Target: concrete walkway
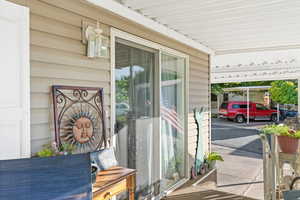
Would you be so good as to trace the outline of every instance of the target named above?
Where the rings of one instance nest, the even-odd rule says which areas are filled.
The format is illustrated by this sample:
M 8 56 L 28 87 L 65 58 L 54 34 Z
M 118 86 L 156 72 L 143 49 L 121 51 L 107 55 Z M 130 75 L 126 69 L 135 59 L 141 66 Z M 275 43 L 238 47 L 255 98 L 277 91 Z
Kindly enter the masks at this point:
M 212 145 L 212 151 L 220 153 L 224 158 L 225 162 L 221 162 L 217 163 L 218 175 L 218 190 L 235 194 L 250 197 L 256 199 L 263 199 L 263 162 L 260 154 L 244 151 L 217 145 Z

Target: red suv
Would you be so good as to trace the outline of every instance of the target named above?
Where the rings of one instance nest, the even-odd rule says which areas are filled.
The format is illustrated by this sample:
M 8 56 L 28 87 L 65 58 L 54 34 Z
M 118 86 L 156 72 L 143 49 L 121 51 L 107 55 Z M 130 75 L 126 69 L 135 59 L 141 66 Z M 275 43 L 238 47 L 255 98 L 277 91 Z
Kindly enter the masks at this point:
M 219 111 L 219 116 L 220 118 L 224 118 L 232 120 L 234 120 L 239 123 L 243 123 L 247 118 L 247 105 L 248 105 L 246 101 L 229 101 L 231 102 L 222 103 L 220 108 Z M 258 103 L 250 102 L 249 103 L 249 119 L 256 120 L 266 120 L 277 121 L 277 111 L 275 110 L 269 109 L 263 105 Z

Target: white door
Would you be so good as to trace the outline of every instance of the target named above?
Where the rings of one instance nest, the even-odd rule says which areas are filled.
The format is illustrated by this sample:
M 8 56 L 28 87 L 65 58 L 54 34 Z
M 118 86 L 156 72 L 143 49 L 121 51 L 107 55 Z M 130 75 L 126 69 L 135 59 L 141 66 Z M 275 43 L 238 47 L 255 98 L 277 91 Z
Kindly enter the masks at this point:
M 3 0 L 0 0 L 0 65 L 1 69 L 0 74 L 0 160 L 30 157 L 30 118 L 29 113 L 30 105 L 29 101 L 30 87 L 29 76 L 30 78 L 29 67 L 29 9 Z

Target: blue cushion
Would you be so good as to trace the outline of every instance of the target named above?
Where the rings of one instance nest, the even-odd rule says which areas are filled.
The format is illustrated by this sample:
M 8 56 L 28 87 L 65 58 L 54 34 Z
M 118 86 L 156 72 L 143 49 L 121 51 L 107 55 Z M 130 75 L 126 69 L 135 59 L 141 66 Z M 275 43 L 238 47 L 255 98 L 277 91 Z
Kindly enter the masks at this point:
M 292 191 L 287 191 L 283 192 L 284 200 L 300 200 L 300 190 L 290 190 Z
M 97 164 L 98 167 L 100 171 L 105 170 L 118 165 L 114 151 L 113 147 L 109 148 L 90 153 L 91 157 L 91 162 Z

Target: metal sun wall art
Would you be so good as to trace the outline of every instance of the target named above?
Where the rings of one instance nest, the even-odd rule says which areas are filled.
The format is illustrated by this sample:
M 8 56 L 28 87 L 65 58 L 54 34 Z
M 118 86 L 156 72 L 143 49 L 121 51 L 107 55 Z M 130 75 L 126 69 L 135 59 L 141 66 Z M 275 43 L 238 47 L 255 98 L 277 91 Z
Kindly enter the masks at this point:
M 58 145 L 68 144 L 74 146 L 74 153 L 82 153 L 94 151 L 106 144 L 105 123 L 105 112 L 103 108 L 103 89 L 101 88 L 84 87 L 66 86 L 59 86 L 52 86 L 53 103 L 54 113 L 55 138 Z

